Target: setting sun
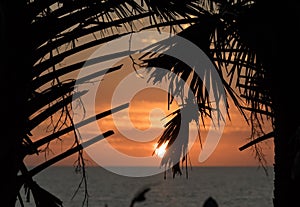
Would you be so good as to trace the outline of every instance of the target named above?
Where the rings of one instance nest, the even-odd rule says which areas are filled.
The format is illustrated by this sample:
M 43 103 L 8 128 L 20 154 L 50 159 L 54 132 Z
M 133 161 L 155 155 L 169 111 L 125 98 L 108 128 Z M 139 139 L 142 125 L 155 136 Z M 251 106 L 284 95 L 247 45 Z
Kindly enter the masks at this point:
M 168 144 L 168 142 L 163 143 L 158 149 L 157 146 L 158 144 L 157 143 L 154 145 L 155 153 L 158 157 L 163 158 L 164 155 L 166 151 L 166 148 Z

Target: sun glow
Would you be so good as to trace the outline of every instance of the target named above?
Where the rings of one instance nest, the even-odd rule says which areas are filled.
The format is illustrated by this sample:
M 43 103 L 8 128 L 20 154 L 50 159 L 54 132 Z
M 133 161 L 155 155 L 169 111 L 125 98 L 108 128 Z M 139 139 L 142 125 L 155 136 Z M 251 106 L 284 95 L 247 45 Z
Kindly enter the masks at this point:
M 155 153 L 158 157 L 163 158 L 164 154 L 165 154 L 168 143 L 168 141 L 164 143 L 158 148 L 157 147 L 158 144 L 157 143 L 154 145 Z

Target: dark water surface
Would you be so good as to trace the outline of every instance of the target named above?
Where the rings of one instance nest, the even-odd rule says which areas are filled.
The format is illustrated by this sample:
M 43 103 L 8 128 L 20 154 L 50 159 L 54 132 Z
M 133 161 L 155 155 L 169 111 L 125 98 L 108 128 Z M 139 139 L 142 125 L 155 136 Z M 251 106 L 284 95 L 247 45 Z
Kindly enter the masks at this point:
M 89 167 L 87 170 L 89 200 L 89 207 L 103 207 L 106 205 L 109 207 L 129 207 L 130 201 L 138 190 L 146 186 L 152 187 L 150 191 L 146 193 L 146 201 L 138 203 L 134 207 L 151 207 L 155 206 L 164 207 L 201 207 L 205 199 L 210 196 L 214 197 L 217 201 L 220 207 L 272 207 L 273 179 L 273 169 L 268 167 L 268 176 L 262 168 L 254 167 L 194 167 L 189 170 L 189 177 L 187 180 L 184 174 L 172 180 L 171 174 L 167 173 L 167 179 L 163 179 L 163 174 L 159 174 L 154 176 L 138 178 L 126 177 L 118 175 L 99 167 Z M 71 199 L 81 180 L 81 174 L 76 174 L 74 167 L 50 167 L 33 178 L 38 184 L 47 190 L 58 196 L 62 200 L 65 207 L 78 207 L 82 206 L 84 191 L 84 184 L 79 190 L 75 197 Z M 25 203 L 25 206 L 34 207 L 32 198 L 30 203 Z M 24 194 L 22 189 L 21 193 Z

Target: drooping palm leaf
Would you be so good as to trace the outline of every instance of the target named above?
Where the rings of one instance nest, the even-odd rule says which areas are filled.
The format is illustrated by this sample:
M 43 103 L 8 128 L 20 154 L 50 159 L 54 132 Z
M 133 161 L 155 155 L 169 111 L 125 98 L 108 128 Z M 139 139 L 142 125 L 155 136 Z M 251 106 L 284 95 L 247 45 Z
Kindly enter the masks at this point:
M 237 18 L 248 16 L 244 14 L 253 12 L 252 9 L 255 5 L 253 1 L 240 1 L 232 1 L 218 2 L 219 10 L 205 13 L 198 21 L 178 34 L 179 35 L 191 41 L 204 50 L 215 65 L 224 88 L 226 92 L 232 99 L 234 103 L 245 118 L 246 121 L 251 125 L 253 134 L 252 139 L 264 131 L 262 126 L 264 117 L 273 118 L 272 103 L 268 86 L 268 74 L 257 55 L 257 51 L 248 44 L 247 40 L 241 38 L 240 20 Z M 168 60 L 164 55 L 156 56 L 152 55 L 146 62 L 147 67 L 158 67 L 166 69 L 175 73 L 184 79 L 189 76 L 193 72 L 182 65 L 178 64 L 179 60 Z M 178 137 L 170 132 L 175 133 L 179 130 L 174 126 L 178 125 L 178 121 L 175 117 L 169 122 L 161 139 L 158 145 L 159 146 L 171 137 Z M 180 84 L 171 82 L 169 91 L 170 97 L 175 94 L 180 96 L 182 89 Z M 161 80 L 167 76 L 167 72 L 158 71 L 152 70 L 152 79 L 154 83 Z M 209 104 L 206 93 L 198 93 L 198 104 Z M 194 76 L 190 86 L 193 92 L 199 91 L 199 88 L 193 88 L 193 85 L 201 88 L 201 82 Z M 252 113 L 249 117 L 245 114 L 248 110 Z M 255 143 L 258 141 L 263 139 L 257 139 Z M 199 107 L 201 115 L 201 107 Z M 168 100 L 172 101 L 172 98 Z M 242 26 L 247 27 L 247 25 Z

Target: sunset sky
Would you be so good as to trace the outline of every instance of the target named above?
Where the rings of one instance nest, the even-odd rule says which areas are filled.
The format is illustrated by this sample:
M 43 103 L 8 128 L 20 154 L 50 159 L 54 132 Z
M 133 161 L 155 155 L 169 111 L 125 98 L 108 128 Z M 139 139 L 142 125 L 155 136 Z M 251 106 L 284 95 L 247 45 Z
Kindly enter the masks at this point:
M 129 113 L 129 119 L 134 127 L 139 130 L 140 134 L 145 130 L 149 129 L 152 121 L 152 133 L 157 135 L 152 137 L 150 141 L 142 141 L 140 142 L 134 141 L 120 133 L 116 127 L 116 123 L 126 130 L 130 131 L 131 127 L 129 121 L 123 118 L 126 114 L 124 110 L 117 113 L 115 117 L 109 116 L 98 121 L 98 125 L 101 131 L 113 130 L 115 134 L 107 138 L 107 143 L 116 150 L 126 155 L 136 157 L 151 157 L 157 140 L 163 129 L 163 125 L 166 121 L 161 119 L 178 107 L 175 102 L 168 112 L 167 105 L 167 93 L 159 89 L 153 89 L 149 88 L 140 91 L 134 95 L 130 102 Z M 225 127 L 219 142 L 216 148 L 206 161 L 199 163 L 198 158 L 201 150 L 198 137 L 189 152 L 190 162 L 191 166 L 256 166 L 260 165 L 258 161 L 255 157 L 254 151 L 250 148 L 243 151 L 238 151 L 240 147 L 249 141 L 250 133 L 250 127 L 241 115 L 236 109 L 232 102 L 229 100 L 230 121 L 227 116 Z M 98 113 L 111 109 L 111 105 L 112 95 L 116 89 L 116 87 L 125 76 L 133 71 L 130 63 L 125 61 L 122 69 L 105 76 L 99 85 L 97 91 L 97 97 L 95 101 L 95 112 Z M 25 159 L 27 165 L 36 165 L 70 148 L 75 139 L 66 134 L 61 140 L 54 141 L 49 145 L 49 149 L 46 154 L 41 152 L 39 156 L 34 155 Z M 273 143 L 271 139 L 261 144 L 267 165 L 273 165 Z M 77 155 L 75 155 L 67 158 L 57 163 L 57 165 L 73 165 Z M 44 126 L 39 126 L 34 132 L 36 139 L 40 139 L 46 127 L 46 123 Z M 108 165 L 113 162 L 115 158 L 108 153 L 99 155 L 105 158 L 105 164 Z M 87 160 L 87 165 L 97 166 L 98 164 L 89 155 L 89 153 L 84 153 Z M 203 143 L 209 126 L 205 129 L 201 125 L 201 138 Z M 100 131 L 94 131 L 94 129 L 86 129 L 85 133 L 98 135 Z M 134 165 L 137 164 L 133 162 L 124 164 Z M 95 145 L 88 148 L 94 148 L 100 150 Z M 86 109 L 89 110 L 90 105 L 85 105 Z

